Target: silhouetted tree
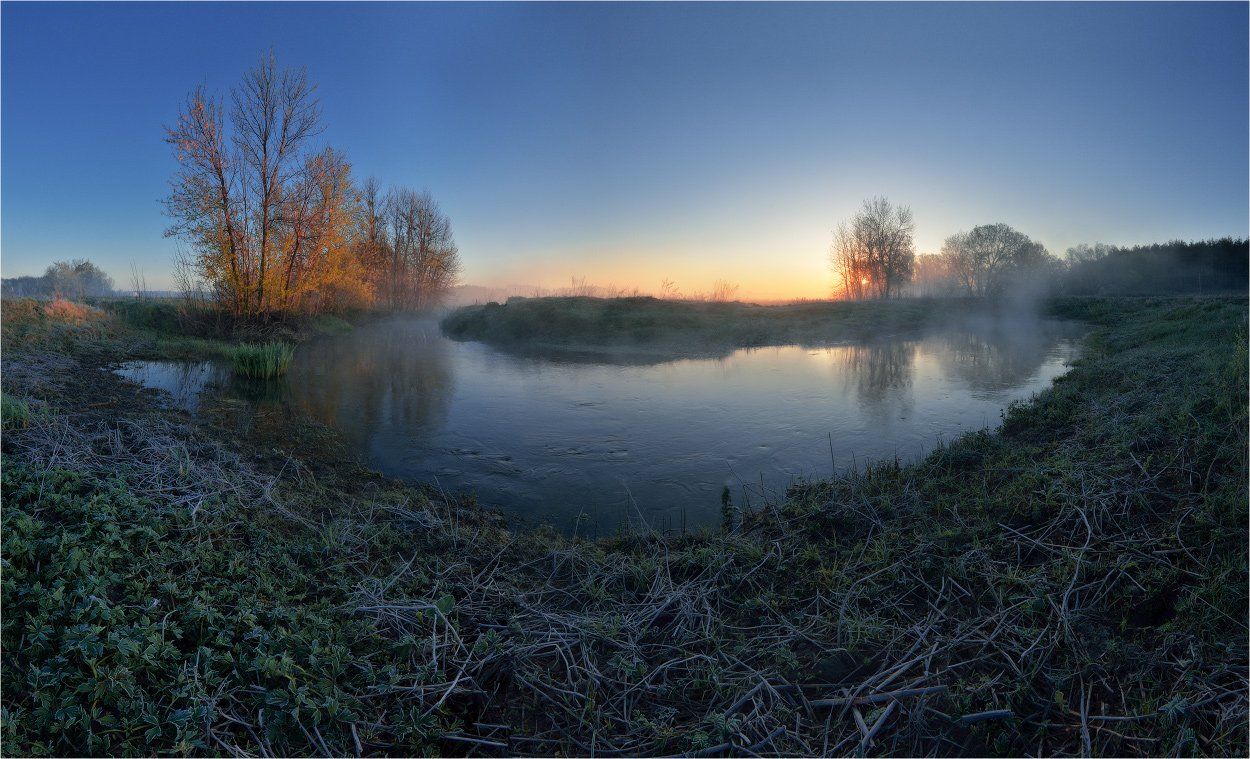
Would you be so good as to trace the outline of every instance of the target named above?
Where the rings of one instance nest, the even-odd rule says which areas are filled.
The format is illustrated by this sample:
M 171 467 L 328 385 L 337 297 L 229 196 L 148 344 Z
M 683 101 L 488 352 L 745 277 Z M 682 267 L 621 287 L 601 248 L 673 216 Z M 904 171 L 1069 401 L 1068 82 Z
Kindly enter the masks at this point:
M 1069 248 L 1064 255 L 1065 263 L 1069 266 L 1075 266 L 1103 258 L 1117 250 L 1115 246 L 1099 243 L 1092 244 L 1081 244 Z
M 916 256 L 913 271 L 913 275 L 909 292 L 920 297 L 937 297 L 954 295 L 960 290 L 960 286 L 946 258 L 940 254 L 921 254 Z
M 1043 246 L 1007 225 L 999 223 L 977 226 L 968 232 L 955 234 L 947 238 L 943 247 L 942 256 L 961 286 L 969 295 L 982 296 L 1000 294 L 1011 280 L 1048 271 L 1054 261 Z
M 839 279 L 843 296 L 856 299 L 868 297 L 890 297 L 900 295 L 903 287 L 911 280 L 915 260 L 913 215 L 908 207 L 892 205 L 885 197 L 865 200 L 860 210 L 849 222 L 841 224 L 835 232 L 831 253 L 831 263 Z

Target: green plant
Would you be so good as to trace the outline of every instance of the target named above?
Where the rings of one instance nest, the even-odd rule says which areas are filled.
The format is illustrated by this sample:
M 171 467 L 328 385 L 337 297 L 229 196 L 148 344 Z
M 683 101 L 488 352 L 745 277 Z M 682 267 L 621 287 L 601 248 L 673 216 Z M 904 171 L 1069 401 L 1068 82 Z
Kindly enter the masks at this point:
M 5 428 L 24 427 L 28 424 L 33 415 L 30 406 L 25 400 L 7 395 L 0 395 L 0 417 Z
M 289 367 L 293 354 L 293 348 L 290 344 L 278 342 L 268 342 L 260 344 L 242 344 L 234 347 L 230 354 L 232 366 L 235 373 L 245 377 L 257 379 L 271 379 L 283 375 Z

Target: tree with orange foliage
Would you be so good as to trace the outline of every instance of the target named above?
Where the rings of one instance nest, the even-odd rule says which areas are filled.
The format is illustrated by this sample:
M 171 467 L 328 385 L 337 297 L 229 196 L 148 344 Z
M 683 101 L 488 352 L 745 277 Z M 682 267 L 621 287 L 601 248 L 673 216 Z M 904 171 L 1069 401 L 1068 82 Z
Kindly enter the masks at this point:
M 228 120 L 223 103 L 199 87 L 189 97 L 166 137 L 180 163 L 165 204 L 172 223 L 166 234 L 187 239 L 193 250 L 194 269 L 212 287 L 218 302 L 236 316 L 254 318 L 295 311 L 309 312 L 369 302 L 371 295 L 355 253 L 354 237 L 357 195 L 351 183 L 350 167 L 341 153 L 329 149 L 310 153 L 307 143 L 321 131 L 319 104 L 303 69 L 278 69 L 272 54 L 245 75 L 241 85 L 231 91 Z

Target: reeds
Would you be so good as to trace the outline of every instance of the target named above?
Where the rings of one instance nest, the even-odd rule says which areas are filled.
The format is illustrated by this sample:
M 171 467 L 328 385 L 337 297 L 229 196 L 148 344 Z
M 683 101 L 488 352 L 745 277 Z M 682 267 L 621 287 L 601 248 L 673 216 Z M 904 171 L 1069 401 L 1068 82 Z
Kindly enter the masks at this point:
M 283 375 L 289 367 L 293 354 L 293 346 L 286 343 L 273 341 L 260 344 L 241 344 L 230 350 L 230 359 L 234 373 L 244 377 L 256 379 L 272 379 Z

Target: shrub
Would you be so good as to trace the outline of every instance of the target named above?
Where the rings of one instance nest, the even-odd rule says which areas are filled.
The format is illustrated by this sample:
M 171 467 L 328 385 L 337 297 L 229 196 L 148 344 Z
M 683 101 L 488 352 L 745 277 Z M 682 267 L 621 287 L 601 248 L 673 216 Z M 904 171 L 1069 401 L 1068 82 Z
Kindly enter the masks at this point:
M 29 349 L 50 348 L 72 352 L 88 342 L 113 335 L 113 320 L 104 312 L 90 306 L 59 298 L 46 302 L 24 298 L 20 299 L 5 299 L 1 308 L 3 343 L 6 349 Z
M 98 309 L 57 296 L 43 306 L 44 313 L 53 321 L 77 325 L 83 324 L 90 320 L 101 318 L 105 315 Z
M 272 379 L 286 373 L 293 355 L 293 346 L 280 342 L 268 342 L 260 344 L 242 344 L 233 348 L 231 352 L 232 367 L 235 373 L 245 377 L 259 379 Z

